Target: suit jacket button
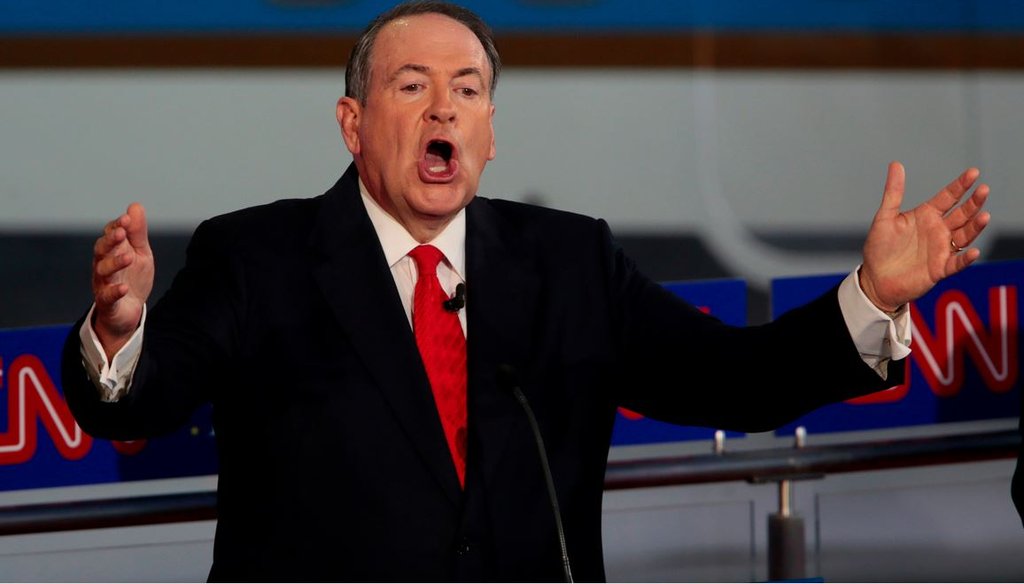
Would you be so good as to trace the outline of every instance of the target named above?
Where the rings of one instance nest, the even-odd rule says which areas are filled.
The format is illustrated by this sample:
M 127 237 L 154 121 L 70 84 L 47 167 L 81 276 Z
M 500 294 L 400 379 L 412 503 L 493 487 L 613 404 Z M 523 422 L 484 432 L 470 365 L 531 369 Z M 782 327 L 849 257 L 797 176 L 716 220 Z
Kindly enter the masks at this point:
M 468 554 L 470 551 L 470 543 L 468 538 L 462 538 L 457 546 L 457 554 L 461 556 Z

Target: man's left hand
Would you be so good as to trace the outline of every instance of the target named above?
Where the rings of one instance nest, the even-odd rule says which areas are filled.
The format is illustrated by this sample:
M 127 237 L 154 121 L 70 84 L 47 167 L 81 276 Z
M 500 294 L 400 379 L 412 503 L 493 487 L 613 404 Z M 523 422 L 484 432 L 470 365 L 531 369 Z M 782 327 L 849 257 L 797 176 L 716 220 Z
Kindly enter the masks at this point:
M 961 204 L 961 200 L 975 185 L 980 173 L 977 168 L 969 168 L 930 199 L 912 210 L 900 212 L 905 188 L 905 172 L 902 163 L 893 162 L 889 165 L 887 179 L 881 205 L 874 218 L 863 249 L 864 260 L 859 275 L 861 287 L 869 299 L 884 312 L 894 312 L 902 305 L 925 294 L 940 280 L 961 271 L 981 256 L 978 249 L 969 247 L 990 221 L 990 213 L 981 210 L 990 192 L 987 184 L 978 184 L 969 198 Z

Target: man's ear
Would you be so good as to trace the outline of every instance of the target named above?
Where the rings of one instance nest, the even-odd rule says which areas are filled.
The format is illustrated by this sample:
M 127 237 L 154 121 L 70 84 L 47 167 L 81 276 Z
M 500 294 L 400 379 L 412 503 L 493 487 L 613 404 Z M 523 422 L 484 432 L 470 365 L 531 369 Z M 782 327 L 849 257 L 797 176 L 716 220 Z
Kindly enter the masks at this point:
M 490 106 L 490 115 L 489 122 L 491 126 L 491 141 L 489 153 L 487 160 L 492 160 L 496 157 L 496 153 L 495 134 L 493 126 L 493 120 L 495 112 L 495 105 L 492 103 Z
M 337 101 L 336 111 L 336 115 L 341 133 L 348 149 L 354 155 L 359 154 L 360 149 L 359 134 L 359 126 L 361 119 L 361 113 L 362 105 L 356 100 L 349 97 L 342 97 Z

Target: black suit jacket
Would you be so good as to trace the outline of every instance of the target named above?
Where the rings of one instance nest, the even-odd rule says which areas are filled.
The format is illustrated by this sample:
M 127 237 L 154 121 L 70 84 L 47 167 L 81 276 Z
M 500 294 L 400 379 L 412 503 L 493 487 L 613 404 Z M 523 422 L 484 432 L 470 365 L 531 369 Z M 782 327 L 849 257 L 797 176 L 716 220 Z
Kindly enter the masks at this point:
M 178 428 L 198 404 L 212 400 L 220 463 L 217 529 L 212 580 L 560 580 L 559 548 L 533 438 L 519 405 L 495 380 L 498 366 L 515 367 L 548 446 L 575 574 L 580 581 L 602 580 L 601 508 L 606 456 L 618 404 L 666 421 L 751 431 L 769 429 L 819 405 L 888 387 L 860 359 L 846 331 L 834 291 L 768 325 L 742 329 L 725 326 L 644 278 L 615 245 L 604 221 L 510 202 L 477 198 L 467 207 L 468 376 L 469 445 L 465 493 L 460 489 L 413 336 L 380 245 L 358 194 L 356 171 L 351 167 L 330 191 L 313 199 L 281 201 L 211 219 L 195 230 L 186 265 L 148 317 L 141 357 L 129 396 L 116 403 L 101 403 L 82 369 L 76 331 L 69 337 L 64 356 L 64 392 L 80 424 L 92 434 L 121 440 L 149 436 Z M 793 358 L 809 346 L 813 356 Z

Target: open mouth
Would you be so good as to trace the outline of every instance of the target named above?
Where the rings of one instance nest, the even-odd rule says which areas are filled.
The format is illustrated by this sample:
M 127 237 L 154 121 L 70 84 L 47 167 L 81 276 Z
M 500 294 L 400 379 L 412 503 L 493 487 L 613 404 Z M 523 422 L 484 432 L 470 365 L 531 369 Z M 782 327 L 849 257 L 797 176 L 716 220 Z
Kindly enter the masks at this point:
M 426 146 L 424 154 L 420 164 L 420 173 L 422 178 L 429 182 L 436 182 L 447 181 L 454 176 L 458 166 L 455 156 L 455 149 L 452 143 L 440 139 L 430 140 Z

